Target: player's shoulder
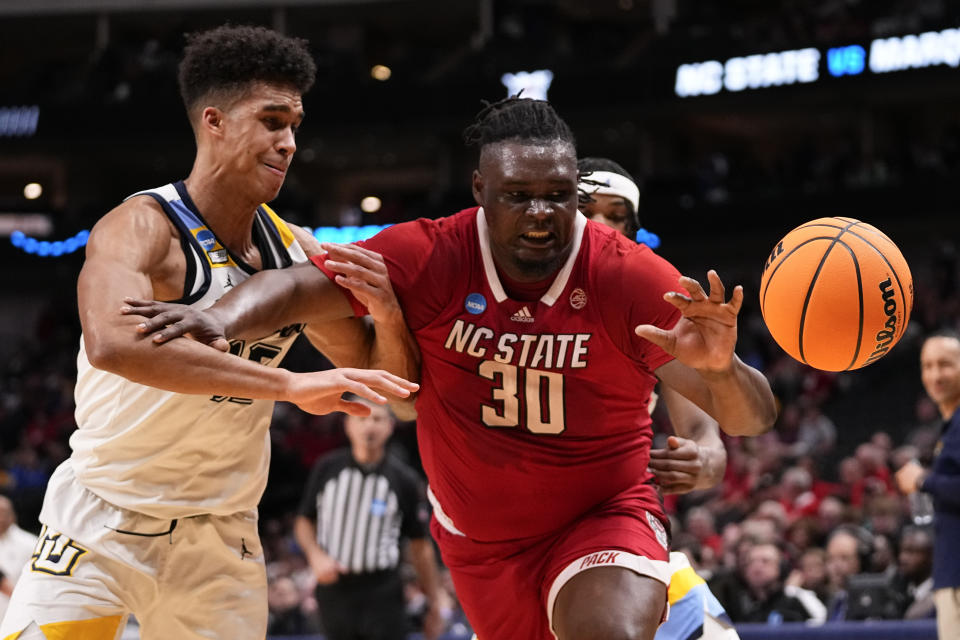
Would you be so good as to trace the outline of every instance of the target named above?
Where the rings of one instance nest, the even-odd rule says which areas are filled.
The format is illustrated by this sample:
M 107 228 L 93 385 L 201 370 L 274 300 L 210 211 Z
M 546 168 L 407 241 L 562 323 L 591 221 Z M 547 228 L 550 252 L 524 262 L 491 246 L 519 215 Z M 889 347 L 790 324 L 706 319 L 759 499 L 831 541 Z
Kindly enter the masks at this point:
M 147 246 L 153 243 L 158 243 L 158 249 L 165 247 L 171 237 L 176 238 L 179 234 L 175 226 L 169 218 L 160 203 L 150 196 L 138 196 L 128 198 L 103 215 L 91 229 L 89 244 L 95 247 L 100 243 L 114 244 L 133 242 L 140 246 Z

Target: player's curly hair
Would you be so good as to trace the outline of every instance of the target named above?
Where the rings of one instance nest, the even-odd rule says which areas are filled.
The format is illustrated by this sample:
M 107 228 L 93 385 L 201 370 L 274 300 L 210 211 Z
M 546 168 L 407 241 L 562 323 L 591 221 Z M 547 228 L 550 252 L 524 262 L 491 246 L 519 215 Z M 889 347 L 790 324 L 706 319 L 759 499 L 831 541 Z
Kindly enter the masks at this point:
M 184 56 L 179 65 L 178 80 L 181 94 L 188 113 L 203 99 L 218 94 L 233 96 L 243 92 L 251 83 L 260 81 L 294 88 L 302 95 L 308 91 L 314 82 L 316 67 L 306 40 L 285 36 L 269 29 L 257 26 L 224 25 L 210 30 L 188 34 Z
M 569 143 L 575 147 L 575 139 L 569 127 L 547 101 L 520 98 L 518 94 L 493 103 L 484 102 L 485 106 L 476 116 L 474 122 L 464 130 L 463 135 L 467 145 L 482 148 L 490 144 L 509 140 L 527 142 L 547 142 L 560 141 Z

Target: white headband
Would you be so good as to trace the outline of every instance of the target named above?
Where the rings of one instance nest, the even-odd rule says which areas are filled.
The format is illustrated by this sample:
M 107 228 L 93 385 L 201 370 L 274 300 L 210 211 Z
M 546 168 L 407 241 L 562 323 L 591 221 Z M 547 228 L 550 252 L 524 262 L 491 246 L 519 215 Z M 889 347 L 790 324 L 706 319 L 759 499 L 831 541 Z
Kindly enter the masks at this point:
M 639 189 L 633 181 L 626 177 L 617 173 L 602 171 L 593 171 L 582 177 L 578 185 L 580 189 L 590 195 L 597 194 L 620 196 L 632 204 L 634 211 L 638 211 L 639 201 Z

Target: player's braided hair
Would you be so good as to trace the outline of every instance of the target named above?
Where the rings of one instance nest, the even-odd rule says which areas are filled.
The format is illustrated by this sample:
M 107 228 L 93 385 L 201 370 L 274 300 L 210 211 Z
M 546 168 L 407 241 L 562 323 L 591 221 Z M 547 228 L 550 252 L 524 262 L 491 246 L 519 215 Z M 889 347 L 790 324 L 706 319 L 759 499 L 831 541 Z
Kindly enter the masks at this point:
M 551 142 L 558 141 L 567 142 L 575 147 L 575 140 L 571 129 L 560 117 L 549 103 L 541 100 L 523 99 L 518 96 L 509 97 L 493 103 L 486 103 L 483 109 L 477 115 L 473 123 L 464 130 L 463 135 L 467 145 L 483 148 L 487 145 L 504 141 L 541 142 Z
M 316 66 L 309 52 L 307 40 L 285 36 L 264 27 L 226 25 L 210 30 L 188 34 L 184 56 L 179 66 L 178 78 L 181 95 L 188 112 L 203 98 L 208 98 L 215 93 L 234 95 L 242 91 L 251 83 L 260 81 L 295 88 L 302 96 L 312 86 L 316 72 Z

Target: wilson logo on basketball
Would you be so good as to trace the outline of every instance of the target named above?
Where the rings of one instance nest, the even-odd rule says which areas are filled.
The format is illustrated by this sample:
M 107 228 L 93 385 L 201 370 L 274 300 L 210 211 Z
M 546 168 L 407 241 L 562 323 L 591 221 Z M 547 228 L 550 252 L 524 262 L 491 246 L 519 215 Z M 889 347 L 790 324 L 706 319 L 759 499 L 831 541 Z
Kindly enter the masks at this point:
M 869 364 L 884 355 L 889 349 L 897 333 L 897 306 L 891 279 L 889 278 L 879 283 L 883 304 L 883 310 L 887 317 L 883 329 L 877 332 L 875 338 L 877 343 L 875 349 L 868 358 L 865 364 Z
M 764 272 L 770 267 L 777 257 L 781 255 L 784 251 L 783 247 L 783 243 L 781 240 L 776 247 L 772 250 L 763 270 Z

